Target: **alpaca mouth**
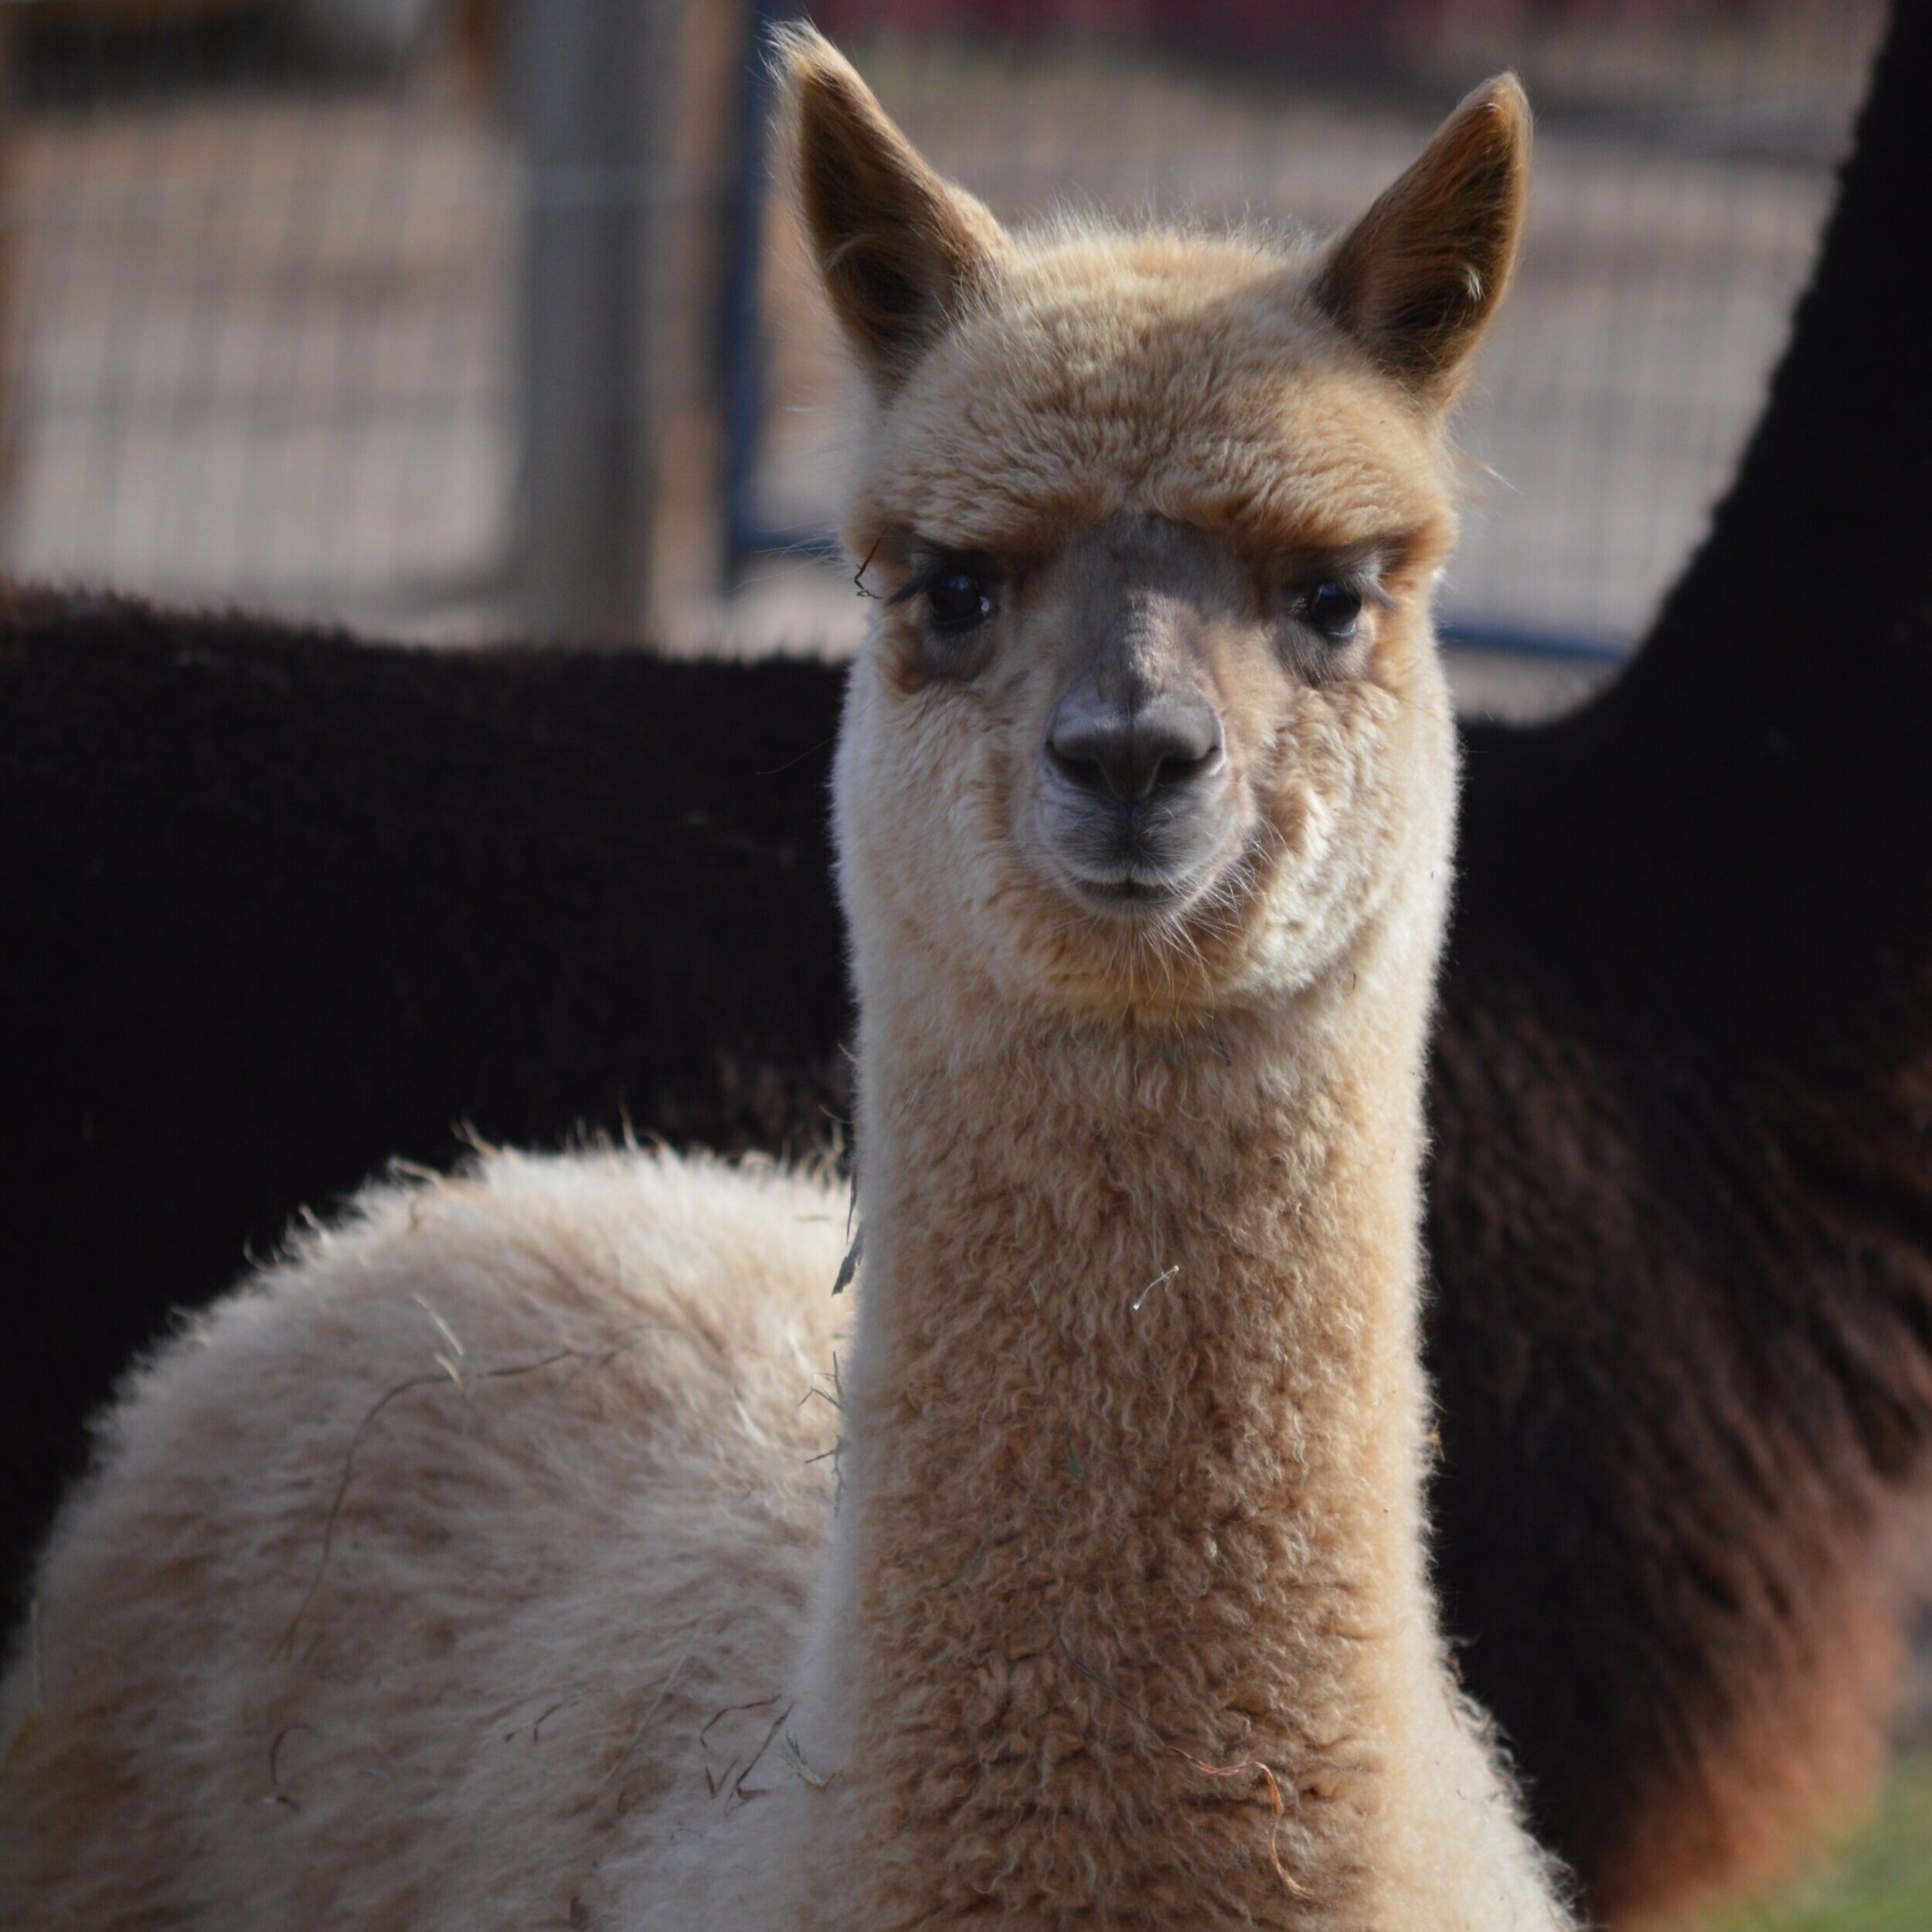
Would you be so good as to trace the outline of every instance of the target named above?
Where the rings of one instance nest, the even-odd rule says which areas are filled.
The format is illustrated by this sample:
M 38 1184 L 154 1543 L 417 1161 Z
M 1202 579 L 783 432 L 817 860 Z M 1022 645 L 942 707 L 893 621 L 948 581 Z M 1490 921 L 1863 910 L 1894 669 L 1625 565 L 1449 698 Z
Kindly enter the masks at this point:
M 1077 828 L 1061 827 L 1061 837 L 1046 839 L 1046 857 L 1058 883 L 1082 908 L 1107 915 L 1164 913 L 1185 906 L 1199 894 L 1212 869 L 1202 854 L 1172 852 L 1172 839 L 1148 836 L 1145 828 L 1121 824 L 1102 827 L 1090 821 Z
M 1168 912 L 1189 903 L 1195 896 L 1191 879 L 1178 880 L 1130 873 L 1117 879 L 1067 880 L 1073 896 L 1087 909 L 1117 917 Z
M 1211 889 L 1236 828 L 1225 811 L 1181 808 L 1166 800 L 1102 805 L 1086 799 L 1072 799 L 1056 788 L 1037 799 L 1035 828 L 1046 865 L 1058 886 L 1083 910 L 1108 918 L 1144 919 L 1183 912 Z
M 1179 855 L 1165 852 L 1107 852 L 1049 846 L 1047 856 L 1056 884 L 1081 910 L 1107 920 L 1164 921 L 1185 912 L 1211 892 L 1222 871 L 1219 848 Z

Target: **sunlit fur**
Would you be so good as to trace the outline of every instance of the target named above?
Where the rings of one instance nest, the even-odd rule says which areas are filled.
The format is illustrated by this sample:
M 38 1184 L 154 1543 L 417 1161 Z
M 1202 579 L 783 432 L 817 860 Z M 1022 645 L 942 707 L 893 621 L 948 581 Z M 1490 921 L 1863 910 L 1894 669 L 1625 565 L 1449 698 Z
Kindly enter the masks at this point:
M 1512 259 L 1528 130 L 1512 84 L 1475 96 L 1336 255 L 1093 230 L 1012 238 L 913 155 L 838 56 L 808 33 L 787 43 L 801 192 L 828 290 L 873 389 L 847 529 L 887 600 L 853 678 L 836 769 L 838 838 L 859 1008 L 860 1272 L 849 1343 L 833 1327 L 848 1203 L 812 1179 L 632 1153 L 536 1164 L 499 1156 L 460 1182 L 381 1189 L 135 1378 L 40 1573 L 38 1620 L 8 1682 L 0 1896 L 9 1925 L 526 1924 L 857 1932 L 967 1925 L 1546 1932 L 1565 1920 L 1476 1714 L 1455 1692 L 1428 1590 L 1421 1498 L 1428 1415 L 1417 1337 L 1421 1060 L 1447 886 L 1455 758 L 1427 601 L 1452 529 L 1441 413 Z M 1146 906 L 1082 898 L 1080 820 L 1043 758 L 1043 730 L 1086 651 L 1147 686 L 1208 696 L 1224 742 L 1156 798 Z M 914 571 L 920 544 L 984 554 L 998 607 L 958 650 L 941 649 Z M 1347 567 L 1372 580 L 1355 635 L 1312 637 L 1298 584 Z

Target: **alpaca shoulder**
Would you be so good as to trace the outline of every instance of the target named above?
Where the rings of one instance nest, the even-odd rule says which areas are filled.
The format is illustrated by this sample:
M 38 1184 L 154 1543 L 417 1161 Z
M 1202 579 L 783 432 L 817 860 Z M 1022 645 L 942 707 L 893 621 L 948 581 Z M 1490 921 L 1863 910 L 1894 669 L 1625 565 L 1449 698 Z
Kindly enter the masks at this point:
M 0 1887 L 15 1925 L 107 1922 L 141 1907 L 163 1924 L 507 1922 L 565 1924 L 594 1910 L 598 1866 L 620 1852 L 651 1862 L 733 1815 L 711 1793 L 777 1706 L 733 1714 L 699 1740 L 714 1712 L 781 1693 L 827 1518 L 835 1409 L 808 1391 L 831 1386 L 834 1280 L 845 1241 L 843 1192 L 793 1174 L 649 1155 L 601 1154 L 556 1161 L 498 1156 L 458 1180 L 370 1189 L 348 1216 L 219 1306 L 137 1372 L 101 1429 L 99 1469 L 59 1522 L 36 1581 L 35 1619 L 6 1690 L 9 1750 L 0 1817 Z M 69 1840 L 65 1824 L 107 1807 L 128 1862 Z M 179 1893 L 157 1900 L 153 1845 L 181 1845 L 159 1882 Z

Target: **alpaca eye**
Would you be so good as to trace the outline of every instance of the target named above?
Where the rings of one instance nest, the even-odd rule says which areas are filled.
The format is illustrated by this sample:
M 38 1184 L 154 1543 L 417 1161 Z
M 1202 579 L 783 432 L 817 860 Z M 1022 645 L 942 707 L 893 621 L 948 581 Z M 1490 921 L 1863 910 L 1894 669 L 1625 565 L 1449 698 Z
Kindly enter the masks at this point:
M 942 636 L 958 635 L 975 629 L 992 614 L 995 604 L 988 587 L 980 577 L 969 571 L 952 570 L 933 580 L 926 586 L 925 594 L 929 620 L 934 630 Z
M 1300 601 L 1299 614 L 1308 625 L 1325 639 L 1334 643 L 1346 642 L 1355 634 L 1363 601 L 1362 592 L 1338 580 L 1324 580 L 1304 594 Z

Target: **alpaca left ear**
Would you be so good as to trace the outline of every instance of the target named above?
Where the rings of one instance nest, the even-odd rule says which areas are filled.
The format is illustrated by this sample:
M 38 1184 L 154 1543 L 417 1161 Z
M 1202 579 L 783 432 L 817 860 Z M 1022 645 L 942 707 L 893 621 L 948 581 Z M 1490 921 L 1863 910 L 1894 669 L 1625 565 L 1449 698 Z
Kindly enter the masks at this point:
M 1449 117 L 1422 156 L 1379 198 L 1333 249 L 1314 287 L 1317 301 L 1378 362 L 1414 392 L 1438 405 L 1447 403 L 1505 291 L 1515 264 L 1525 207 L 1532 124 L 1526 97 L 1513 75 L 1504 73 L 1473 92 Z
M 798 197 L 825 286 L 837 316 L 878 389 L 889 393 L 946 328 L 972 289 L 1007 251 L 1004 231 L 981 202 L 940 177 L 911 147 L 845 58 L 816 31 L 803 25 L 780 29 L 776 44 L 787 90 Z

